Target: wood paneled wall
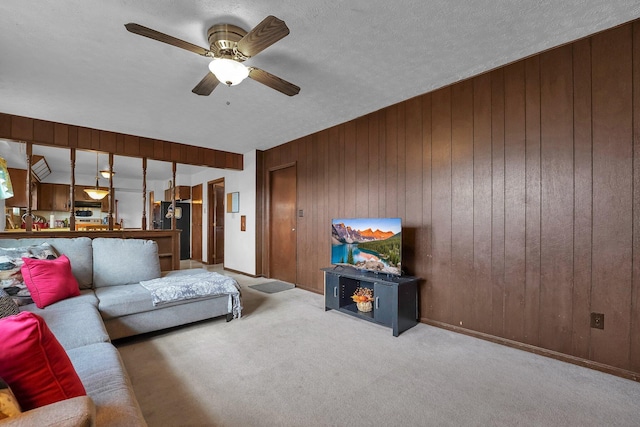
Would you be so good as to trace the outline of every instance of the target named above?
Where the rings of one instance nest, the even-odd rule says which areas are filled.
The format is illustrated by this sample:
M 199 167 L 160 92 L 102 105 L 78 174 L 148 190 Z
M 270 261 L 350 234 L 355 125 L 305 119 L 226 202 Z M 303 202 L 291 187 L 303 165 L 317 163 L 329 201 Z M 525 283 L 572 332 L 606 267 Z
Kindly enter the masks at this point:
M 421 321 L 465 331 L 580 361 L 633 378 L 640 374 L 640 22 L 634 22 L 538 55 L 266 151 L 263 170 L 294 161 L 298 163 L 298 209 L 304 209 L 305 215 L 298 220 L 297 284 L 305 289 L 323 293 L 323 276 L 319 269 L 330 264 L 330 219 L 336 217 L 402 216 L 403 220 L 403 259 L 405 272 L 424 278 L 420 290 Z M 605 314 L 604 330 L 590 328 L 591 312 Z
M 38 144 L 100 151 L 120 155 L 145 158 L 164 161 L 226 169 L 243 170 L 243 155 L 235 153 L 178 143 L 83 127 L 64 124 L 26 117 L 0 113 L 0 138 L 10 139 Z

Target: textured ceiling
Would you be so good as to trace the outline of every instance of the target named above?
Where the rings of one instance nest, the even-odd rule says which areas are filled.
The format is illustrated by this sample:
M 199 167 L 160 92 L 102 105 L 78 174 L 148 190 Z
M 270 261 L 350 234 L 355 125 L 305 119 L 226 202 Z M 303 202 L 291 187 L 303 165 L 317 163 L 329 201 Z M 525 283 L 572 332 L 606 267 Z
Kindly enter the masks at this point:
M 363 0 L 341 1 L 294 0 L 186 1 L 132 0 L 61 0 L 53 1 L 3 0 L 0 4 L 0 112 L 26 116 L 241 153 L 257 149 L 266 149 L 349 120 L 462 79 L 639 17 L 640 2 L 625 0 L 502 1 L 498 0 L 453 1 L 449 0 Z M 231 23 L 249 30 L 270 13 L 285 21 L 291 34 L 245 63 L 262 68 L 301 87 L 300 94 L 291 98 L 249 79 L 235 87 L 219 86 L 208 98 L 190 93 L 207 71 L 207 58 L 127 32 L 123 24 L 135 22 L 207 48 L 206 29 L 216 23 Z

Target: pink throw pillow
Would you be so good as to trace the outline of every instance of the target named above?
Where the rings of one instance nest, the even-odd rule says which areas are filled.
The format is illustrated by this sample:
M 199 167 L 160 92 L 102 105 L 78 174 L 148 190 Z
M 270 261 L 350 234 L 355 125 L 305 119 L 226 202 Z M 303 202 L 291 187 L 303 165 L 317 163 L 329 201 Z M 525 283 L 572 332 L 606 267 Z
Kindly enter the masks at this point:
M 31 312 L 22 312 L 18 314 L 0 319 L 0 375 L 10 388 L 14 394 L 23 411 L 25 411 L 74 397 L 86 395 L 86 391 L 65 351 L 41 317 Z
M 44 260 L 29 258 L 22 258 L 23 262 L 21 269 L 22 275 L 25 283 L 30 292 L 32 298 L 38 308 L 43 308 L 58 301 L 71 297 L 80 295 L 78 283 L 71 271 L 70 261 L 65 255 L 61 255 L 59 258 L 51 260 Z

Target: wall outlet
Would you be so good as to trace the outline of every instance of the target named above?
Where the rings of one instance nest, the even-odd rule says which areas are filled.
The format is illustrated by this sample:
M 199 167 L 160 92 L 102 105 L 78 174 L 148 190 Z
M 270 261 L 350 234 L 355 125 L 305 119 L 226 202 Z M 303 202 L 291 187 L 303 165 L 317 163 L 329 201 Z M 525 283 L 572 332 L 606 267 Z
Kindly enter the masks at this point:
M 591 328 L 602 329 L 604 329 L 604 314 L 602 313 L 598 313 L 592 312 L 591 315 L 591 320 L 590 324 Z

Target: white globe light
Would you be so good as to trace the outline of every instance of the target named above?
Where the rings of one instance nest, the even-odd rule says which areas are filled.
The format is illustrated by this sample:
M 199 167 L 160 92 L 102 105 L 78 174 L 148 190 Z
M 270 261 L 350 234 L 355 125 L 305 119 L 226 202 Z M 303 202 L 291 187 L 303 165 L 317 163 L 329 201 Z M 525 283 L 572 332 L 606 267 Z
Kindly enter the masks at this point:
M 209 68 L 219 81 L 229 86 L 237 85 L 245 79 L 249 74 L 249 69 L 241 63 L 232 59 L 222 58 L 216 58 L 209 64 Z

